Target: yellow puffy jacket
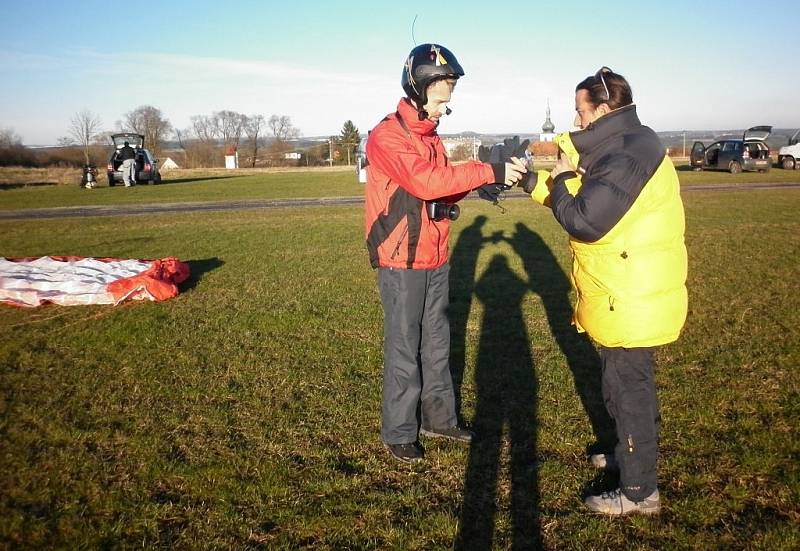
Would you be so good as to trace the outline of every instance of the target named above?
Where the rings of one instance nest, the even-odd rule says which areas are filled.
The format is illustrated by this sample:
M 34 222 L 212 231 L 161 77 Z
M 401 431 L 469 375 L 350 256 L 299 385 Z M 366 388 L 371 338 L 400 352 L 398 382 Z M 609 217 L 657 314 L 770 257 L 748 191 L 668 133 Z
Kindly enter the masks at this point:
M 631 348 L 656 346 L 676 341 L 685 322 L 687 311 L 687 254 L 684 242 L 684 214 L 677 173 L 654 132 L 639 122 L 634 105 L 629 105 L 602 117 L 582 131 L 559 135 L 556 140 L 562 153 L 569 157 L 577 171 L 562 173 L 554 181 L 541 170 L 531 196 L 534 200 L 552 207 L 555 217 L 569 233 L 573 261 L 571 278 L 577 295 L 573 321 L 580 332 L 585 331 L 602 346 Z

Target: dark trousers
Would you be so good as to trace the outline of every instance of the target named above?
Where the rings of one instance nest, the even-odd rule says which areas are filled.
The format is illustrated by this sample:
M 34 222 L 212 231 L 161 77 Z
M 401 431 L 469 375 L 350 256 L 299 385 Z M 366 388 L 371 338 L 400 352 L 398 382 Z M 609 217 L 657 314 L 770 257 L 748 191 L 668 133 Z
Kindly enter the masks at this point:
M 449 366 L 450 332 L 447 311 L 449 300 L 449 264 L 432 270 L 378 269 L 378 282 L 384 313 L 384 363 L 381 437 L 386 444 L 410 443 L 417 440 L 421 417 L 422 426 L 427 429 L 445 429 L 456 425 L 455 395 Z
M 602 391 L 608 413 L 615 422 L 618 441 L 615 450 L 615 455 L 620 467 L 620 490 L 631 501 L 640 501 L 651 494 L 657 487 L 658 438 L 660 419 L 654 376 L 654 348 L 612 348 L 600 347 L 602 362 Z

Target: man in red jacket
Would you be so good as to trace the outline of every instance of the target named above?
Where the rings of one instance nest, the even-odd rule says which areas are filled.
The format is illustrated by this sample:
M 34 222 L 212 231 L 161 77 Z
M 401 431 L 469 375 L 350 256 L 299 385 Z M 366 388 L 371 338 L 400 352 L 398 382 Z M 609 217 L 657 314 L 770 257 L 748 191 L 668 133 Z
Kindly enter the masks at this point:
M 454 55 L 438 44 L 424 44 L 414 48 L 409 55 L 402 72 L 402 85 L 407 97 L 400 100 L 396 111 L 385 118 L 370 132 L 367 144 L 367 169 L 365 230 L 371 265 L 378 270 L 378 284 L 384 311 L 384 364 L 381 438 L 394 458 L 409 464 L 423 459 L 423 451 L 418 442 L 418 434 L 470 443 L 473 433 L 458 425 L 452 379 L 449 368 L 450 334 L 447 313 L 449 298 L 449 275 L 448 252 L 449 222 L 459 214 L 455 204 L 472 190 L 483 187 L 483 194 L 496 195 L 500 188 L 515 185 L 526 171 L 524 163 L 515 158 L 509 163 L 487 164 L 473 161 L 457 166 L 451 166 L 436 130 L 441 116 L 450 113 L 448 106 L 457 80 L 464 72 Z

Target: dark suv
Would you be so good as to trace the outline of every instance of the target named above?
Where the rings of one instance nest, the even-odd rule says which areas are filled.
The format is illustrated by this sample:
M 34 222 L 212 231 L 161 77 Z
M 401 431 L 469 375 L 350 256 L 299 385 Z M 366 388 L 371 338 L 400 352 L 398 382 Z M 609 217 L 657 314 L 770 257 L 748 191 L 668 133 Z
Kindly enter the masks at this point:
M 744 132 L 742 139 L 726 139 L 715 142 L 706 148 L 702 142 L 695 142 L 692 147 L 690 160 L 691 166 L 697 170 L 708 169 L 716 169 L 727 170 L 734 174 L 744 171 L 754 171 L 765 172 L 769 171 L 772 165 L 769 148 L 765 142 L 772 130 L 772 126 L 759 126 L 751 128 Z
M 144 136 L 139 134 L 131 133 L 119 133 L 111 135 L 111 139 L 114 145 L 114 149 L 108 162 L 107 169 L 109 186 L 115 186 L 117 182 L 123 182 L 123 177 L 120 168 L 122 162 L 119 158 L 119 151 L 124 145 L 126 141 L 135 149 L 136 174 L 135 178 L 136 184 L 140 183 L 157 184 L 161 182 L 161 176 L 157 169 L 157 164 L 158 160 L 154 158 L 150 151 L 143 148 Z

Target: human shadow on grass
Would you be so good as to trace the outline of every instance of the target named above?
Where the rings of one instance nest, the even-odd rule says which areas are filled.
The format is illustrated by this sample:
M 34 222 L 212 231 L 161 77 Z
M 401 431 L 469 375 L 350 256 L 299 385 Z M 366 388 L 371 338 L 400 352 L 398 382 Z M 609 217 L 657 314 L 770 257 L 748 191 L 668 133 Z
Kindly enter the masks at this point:
M 529 280 L 530 289 L 541 298 L 552 334 L 565 358 L 577 392 L 592 428 L 595 441 L 587 444 L 586 453 L 612 453 L 616 442 L 615 427 L 605 408 L 601 390 L 601 362 L 598 352 L 585 333 L 579 333 L 572 324 L 573 307 L 570 301 L 571 284 L 549 247 L 539 235 L 521 223 L 516 223 L 514 236 L 509 241 L 512 247 L 521 258 Z
M 613 450 L 615 440 L 614 427 L 603 404 L 600 387 L 600 363 L 598 353 L 585 334 L 578 333 L 572 324 L 571 285 L 552 252 L 539 235 L 519 222 L 511 239 L 496 235 L 484 239 L 481 229 L 487 220 L 479 216 L 473 224 L 462 231 L 451 258 L 451 317 L 453 338 L 451 364 L 458 398 L 463 378 L 467 320 L 474 292 L 484 306 L 475 376 L 476 390 L 476 407 L 473 425 L 477 436 L 471 447 L 459 533 L 456 549 L 491 549 L 497 508 L 496 492 L 503 428 L 506 423 L 509 429 L 511 487 L 512 547 L 522 549 L 537 549 L 542 547 L 539 519 L 538 477 L 536 471 L 537 389 L 535 365 L 522 306 L 525 294 L 530 290 L 541 297 L 551 331 L 567 362 L 579 397 L 592 427 L 595 440 L 587 446 L 587 453 Z M 479 282 L 472 287 L 478 255 L 483 243 L 506 240 L 522 260 L 528 281 L 520 280 L 511 270 L 503 256 L 496 256 Z M 603 476 L 592 482 L 592 486 L 612 487 L 614 483 Z
M 197 260 L 190 260 L 186 261 L 190 269 L 190 276 L 184 282 L 179 285 L 181 292 L 185 292 L 194 289 L 199 283 L 206 273 L 210 272 L 224 265 L 224 261 L 216 257 Z
M 511 534 L 511 546 L 515 549 L 540 549 L 542 544 L 539 516 L 539 495 L 536 465 L 537 449 L 537 386 L 534 361 L 521 305 L 529 287 L 510 268 L 504 255 L 496 255 L 475 287 L 475 294 L 484 306 L 475 372 L 476 405 L 473 426 L 476 436 L 470 447 L 459 530 L 455 549 L 492 549 L 494 545 L 495 522 L 498 510 L 498 489 L 505 485 L 499 478 L 504 450 L 508 450 L 508 458 Z
M 464 423 L 462 411 L 462 388 L 465 365 L 465 356 L 467 332 L 467 323 L 471 307 L 475 284 L 475 275 L 477 259 L 485 240 L 482 234 L 482 229 L 487 220 L 486 216 L 480 215 L 475 218 L 472 224 L 463 229 L 453 249 L 450 259 L 450 298 L 448 314 L 450 320 L 451 338 L 450 368 L 454 386 L 457 416 L 460 424 Z

